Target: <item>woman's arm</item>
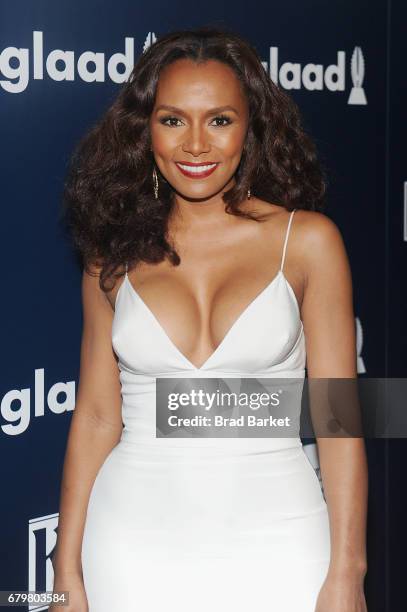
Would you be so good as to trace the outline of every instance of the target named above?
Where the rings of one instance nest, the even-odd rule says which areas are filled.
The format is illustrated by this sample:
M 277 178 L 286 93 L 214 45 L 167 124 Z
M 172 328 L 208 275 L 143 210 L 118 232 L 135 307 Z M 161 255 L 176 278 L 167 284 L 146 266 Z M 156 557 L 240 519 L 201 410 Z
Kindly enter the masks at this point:
M 99 287 L 99 276 L 93 277 L 84 271 L 82 283 L 83 323 L 80 363 L 80 377 L 76 403 L 71 422 L 65 457 L 61 487 L 57 544 L 52 557 L 52 561 L 55 572 L 59 574 L 81 574 L 81 552 L 83 532 L 90 492 L 98 471 L 108 454 L 119 441 L 122 431 L 121 404 L 121 395 L 118 365 L 111 345 L 111 334 L 113 311 L 105 294 Z M 96 273 L 100 270 L 93 268 Z
M 306 277 L 302 313 L 306 343 L 308 378 L 343 378 L 353 379 L 357 378 L 356 359 L 356 348 L 351 271 L 341 235 L 337 227 L 328 217 L 316 212 L 308 212 L 303 217 L 301 232 L 303 236 L 301 251 Z M 364 439 L 355 437 L 317 437 L 317 443 L 321 472 L 328 509 L 331 534 L 331 560 L 328 575 L 353 577 L 362 580 L 367 569 L 366 550 L 367 481 L 367 466 Z M 343 607 L 343 612 L 347 612 L 348 607 Z

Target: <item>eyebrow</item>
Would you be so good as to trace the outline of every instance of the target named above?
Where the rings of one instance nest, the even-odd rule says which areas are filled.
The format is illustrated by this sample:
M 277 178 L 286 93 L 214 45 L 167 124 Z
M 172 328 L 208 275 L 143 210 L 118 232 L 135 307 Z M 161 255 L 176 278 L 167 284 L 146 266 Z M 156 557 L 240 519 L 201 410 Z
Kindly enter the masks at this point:
M 225 105 L 227 106 L 222 106 L 213 108 L 206 112 L 205 115 L 206 116 L 219 113 L 226 111 L 231 111 L 239 115 L 238 111 L 233 107 L 229 105 Z M 163 110 L 174 112 L 181 115 L 188 115 L 181 109 L 171 105 L 160 105 L 156 108 L 156 112 Z

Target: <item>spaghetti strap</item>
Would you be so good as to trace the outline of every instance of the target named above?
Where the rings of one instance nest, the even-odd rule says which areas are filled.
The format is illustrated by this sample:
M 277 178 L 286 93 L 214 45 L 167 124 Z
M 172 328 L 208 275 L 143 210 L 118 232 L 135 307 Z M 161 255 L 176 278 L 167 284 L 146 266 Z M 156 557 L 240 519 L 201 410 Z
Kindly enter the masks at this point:
M 128 264 L 129 263 L 125 262 L 125 274 L 127 277 L 128 269 Z
M 283 268 L 285 257 L 287 244 L 292 220 L 294 213 L 297 209 L 293 209 L 291 212 L 289 220 L 285 238 L 282 257 L 281 261 L 280 270 L 282 272 Z

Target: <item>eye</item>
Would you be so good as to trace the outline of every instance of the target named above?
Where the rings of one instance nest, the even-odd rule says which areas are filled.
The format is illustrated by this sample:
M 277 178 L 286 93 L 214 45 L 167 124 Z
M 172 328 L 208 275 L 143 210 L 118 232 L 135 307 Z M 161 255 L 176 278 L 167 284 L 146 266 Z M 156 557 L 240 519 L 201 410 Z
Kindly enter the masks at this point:
M 159 121 L 161 124 L 166 125 L 169 127 L 177 127 L 176 123 L 177 121 L 181 122 L 180 121 L 177 117 L 171 116 L 164 116 L 159 119 Z
M 223 127 L 232 123 L 232 121 L 228 116 L 224 115 L 219 115 L 212 120 L 218 122 L 224 122 L 220 124 L 219 123 L 214 127 Z

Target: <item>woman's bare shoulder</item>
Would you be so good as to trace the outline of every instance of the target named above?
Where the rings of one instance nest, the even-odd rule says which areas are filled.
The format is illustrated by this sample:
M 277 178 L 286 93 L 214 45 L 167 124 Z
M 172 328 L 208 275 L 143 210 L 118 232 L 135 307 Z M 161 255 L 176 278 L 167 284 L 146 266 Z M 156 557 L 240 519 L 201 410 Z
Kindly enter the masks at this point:
M 344 271 L 348 265 L 347 256 L 341 233 L 335 222 L 322 212 L 302 209 L 296 209 L 293 215 L 286 247 L 285 270 L 291 282 L 297 289 L 297 296 L 303 295 L 306 286 L 311 277 L 317 282 L 322 276 L 331 274 L 338 270 Z M 278 248 L 282 250 L 287 233 L 291 210 L 275 206 L 270 209 L 270 215 L 267 221 L 263 226 L 265 231 L 265 239 L 272 245 L 277 233 Z
M 350 264 L 342 233 L 336 223 L 325 214 L 317 211 L 301 210 L 296 211 L 294 217 L 296 222 L 293 243 L 292 247 L 303 272 L 304 281 L 308 286 L 312 283 L 314 287 L 329 287 L 331 282 L 349 285 L 351 277 Z
M 303 209 L 296 209 L 292 221 L 290 232 L 290 248 L 300 247 L 307 249 L 314 247 L 322 247 L 332 240 L 336 243 L 340 242 L 341 234 L 336 224 L 327 215 L 322 212 Z M 283 206 L 270 203 L 256 198 L 255 203 L 255 207 L 247 207 L 264 217 L 266 230 L 274 233 L 277 226 L 284 233 L 287 228 L 290 215 L 292 210 L 287 209 Z
M 309 257 L 314 258 L 320 257 L 322 253 L 331 252 L 343 250 L 343 240 L 341 232 L 338 226 L 332 219 L 322 212 L 309 210 L 297 209 L 294 215 L 295 224 L 297 236 L 297 242 L 303 253 Z

